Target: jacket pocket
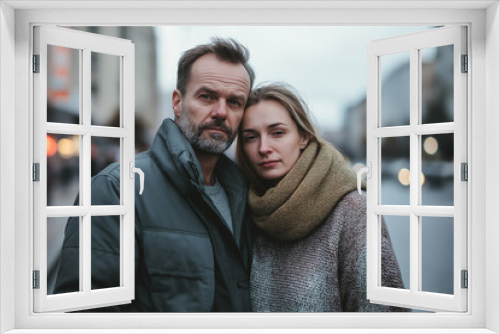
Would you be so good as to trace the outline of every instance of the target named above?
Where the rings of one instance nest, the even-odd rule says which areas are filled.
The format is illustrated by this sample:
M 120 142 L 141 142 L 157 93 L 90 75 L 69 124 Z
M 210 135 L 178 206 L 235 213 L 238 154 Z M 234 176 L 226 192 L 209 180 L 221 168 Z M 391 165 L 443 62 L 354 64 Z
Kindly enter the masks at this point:
M 211 309 L 214 298 L 214 263 L 212 247 L 208 236 L 200 234 L 159 230 L 145 230 L 143 234 L 143 241 L 145 265 L 149 275 L 151 296 L 155 311 L 166 312 L 207 312 Z

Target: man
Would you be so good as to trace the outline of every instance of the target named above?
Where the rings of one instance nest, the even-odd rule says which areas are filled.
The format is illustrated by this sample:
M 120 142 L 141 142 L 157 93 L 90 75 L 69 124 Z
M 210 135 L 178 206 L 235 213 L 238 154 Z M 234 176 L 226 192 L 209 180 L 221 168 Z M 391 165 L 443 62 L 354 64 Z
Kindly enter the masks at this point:
M 135 254 L 135 300 L 130 304 L 100 309 L 105 311 L 156 312 L 181 311 L 190 312 L 229 311 L 250 312 L 249 285 L 249 273 L 252 235 L 245 214 L 247 196 L 246 181 L 234 163 L 222 153 L 230 146 L 236 135 L 254 79 L 254 73 L 248 62 L 248 51 L 234 40 L 214 39 L 211 44 L 198 46 L 186 52 L 179 61 L 177 87 L 172 97 L 175 120 L 164 120 L 149 150 L 136 156 L 135 165 L 145 173 L 144 193 L 140 196 L 136 193 Z M 119 217 L 105 217 L 92 217 L 92 289 L 119 286 Z M 66 229 L 55 293 L 78 291 L 78 220 L 70 220 Z M 119 165 L 113 163 L 92 179 L 92 205 L 115 205 L 119 203 Z

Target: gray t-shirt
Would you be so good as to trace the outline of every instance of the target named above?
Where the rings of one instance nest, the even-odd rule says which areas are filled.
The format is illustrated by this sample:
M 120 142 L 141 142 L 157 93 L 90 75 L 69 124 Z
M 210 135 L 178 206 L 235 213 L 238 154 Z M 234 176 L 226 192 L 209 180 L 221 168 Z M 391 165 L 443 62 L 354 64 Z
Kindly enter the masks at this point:
M 211 199 L 215 206 L 219 211 L 225 222 L 232 234 L 233 234 L 232 220 L 230 208 L 228 199 L 227 195 L 225 191 L 217 179 L 216 178 L 214 186 L 209 186 L 205 185 L 205 191 Z

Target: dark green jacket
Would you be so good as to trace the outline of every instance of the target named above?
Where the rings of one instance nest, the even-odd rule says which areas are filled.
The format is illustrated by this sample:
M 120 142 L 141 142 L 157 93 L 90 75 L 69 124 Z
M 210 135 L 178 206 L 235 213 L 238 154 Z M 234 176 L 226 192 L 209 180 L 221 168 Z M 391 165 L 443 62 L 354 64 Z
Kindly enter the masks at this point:
M 161 124 L 150 150 L 136 156 L 135 165 L 145 173 L 144 193 L 138 194 L 139 184 L 136 176 L 135 217 L 135 300 L 130 304 L 100 309 L 99 311 L 161 312 L 180 311 L 188 312 L 231 311 L 243 312 L 250 311 L 249 276 L 252 241 L 251 225 L 246 217 L 247 188 L 246 181 L 236 165 L 223 154 L 215 167 L 215 174 L 228 195 L 233 223 L 234 237 L 228 229 L 218 211 L 205 193 L 201 168 L 192 148 L 173 121 L 168 119 Z M 116 216 L 94 217 L 92 219 L 92 289 L 119 286 L 119 222 Z M 70 219 L 66 229 L 55 293 L 78 291 L 78 219 Z M 92 205 L 115 205 L 119 203 L 119 164 L 112 164 L 92 179 Z

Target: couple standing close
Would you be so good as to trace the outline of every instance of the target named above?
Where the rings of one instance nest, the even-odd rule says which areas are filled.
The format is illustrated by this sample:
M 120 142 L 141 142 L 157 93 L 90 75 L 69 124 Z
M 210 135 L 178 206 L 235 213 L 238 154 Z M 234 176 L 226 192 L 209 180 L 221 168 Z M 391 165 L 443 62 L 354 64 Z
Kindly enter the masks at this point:
M 149 150 L 136 156 L 135 165 L 143 170 L 146 176 L 143 196 L 136 194 L 135 225 L 135 299 L 129 304 L 98 309 L 94 311 L 163 312 L 242 312 L 293 311 L 316 312 L 401 311 L 393 307 L 371 304 L 366 298 L 366 198 L 356 193 L 356 174 L 348 169 L 341 154 L 318 136 L 308 117 L 306 106 L 297 94 L 285 84 L 271 84 L 252 90 L 255 74 L 248 62 L 248 50 L 232 39 L 213 39 L 211 43 L 195 47 L 185 52 L 179 61 L 177 87 L 172 97 L 175 120 L 164 119 Z M 93 217 L 92 234 L 92 289 L 119 286 L 119 216 Z M 70 219 L 66 228 L 55 293 L 78 291 L 78 219 Z M 92 205 L 119 205 L 119 164 L 112 164 L 92 179 Z M 402 279 L 387 231 L 383 225 L 382 255 L 383 259 L 382 286 L 402 288 Z M 222 153 L 229 148 L 238 133 L 237 158 L 240 168 Z

